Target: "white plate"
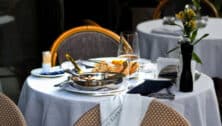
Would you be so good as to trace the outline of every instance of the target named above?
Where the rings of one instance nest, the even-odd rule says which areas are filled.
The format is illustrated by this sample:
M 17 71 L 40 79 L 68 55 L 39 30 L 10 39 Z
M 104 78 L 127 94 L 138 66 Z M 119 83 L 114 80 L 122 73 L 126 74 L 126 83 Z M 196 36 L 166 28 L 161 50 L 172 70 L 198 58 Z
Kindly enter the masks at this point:
M 70 70 L 74 69 L 74 65 L 69 61 L 64 61 L 66 62 L 61 63 L 61 65 L 60 65 L 62 69 L 65 69 L 63 70 L 68 69 L 72 69 Z M 85 72 L 91 72 L 92 70 L 92 68 L 87 68 L 82 64 L 78 63 L 79 62 L 80 62 L 80 61 L 78 61 L 77 62 L 82 71 Z M 93 66 L 90 64 L 86 64 L 89 66 L 91 65 L 91 67 L 94 67 L 94 64 Z M 85 61 L 82 61 L 81 62 L 84 62 L 85 64 Z
M 146 80 L 159 81 L 173 81 L 171 79 L 167 78 L 163 78 L 157 77 L 159 78 L 147 78 Z
M 69 84 L 67 84 L 69 83 L 65 84 L 60 88 L 62 89 L 70 92 L 82 94 L 93 96 L 105 96 L 116 95 L 121 93 L 127 90 L 127 87 L 124 85 L 123 85 L 120 87 L 116 89 L 111 90 L 106 88 L 99 90 L 94 91 L 86 90 L 81 90 L 77 88 L 75 88 Z
M 99 58 L 92 58 L 88 60 L 84 60 L 80 61 L 82 62 L 82 65 L 86 65 L 90 67 L 94 67 L 96 63 L 94 62 L 105 61 L 109 63 L 113 61 L 113 60 L 117 60 L 120 58 L 116 57 L 101 57 Z M 150 62 L 151 61 L 143 58 L 141 58 L 138 60 L 141 65 L 139 65 L 143 68 L 141 70 L 148 72 L 148 71 L 151 72 L 149 71 L 154 71 L 155 68 L 156 70 L 156 65 L 154 65 L 154 64 Z M 80 65 L 81 67 L 81 64 Z
M 95 67 L 95 64 L 98 62 L 103 61 L 107 61 L 105 62 L 110 63 L 114 60 L 120 59 L 117 57 L 101 57 L 99 58 L 91 58 L 87 60 L 78 60 L 76 61 L 79 66 L 83 68 L 88 68 L 86 69 L 91 68 Z
M 51 75 L 46 75 L 42 74 L 43 70 L 42 72 L 42 68 L 35 68 L 37 69 L 33 69 L 31 72 L 31 75 L 38 77 L 52 78 L 59 77 L 64 75 L 64 73 L 60 73 Z M 57 67 L 53 67 L 51 68 L 51 72 L 63 71 L 62 70 L 58 65 Z
M 92 58 L 88 60 L 95 61 L 101 61 L 112 62 L 114 60 L 120 59 L 117 57 L 101 57 L 99 58 Z

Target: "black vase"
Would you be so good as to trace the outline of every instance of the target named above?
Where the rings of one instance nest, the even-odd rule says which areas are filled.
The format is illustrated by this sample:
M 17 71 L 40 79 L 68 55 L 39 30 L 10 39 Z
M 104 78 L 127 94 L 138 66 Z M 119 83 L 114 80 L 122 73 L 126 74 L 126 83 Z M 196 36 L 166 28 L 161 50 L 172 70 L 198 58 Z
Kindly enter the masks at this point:
M 191 61 L 193 49 L 193 45 L 192 45 L 188 42 L 184 42 L 186 43 L 182 43 L 181 46 L 182 61 L 183 67 L 182 65 L 182 70 L 180 78 L 180 83 L 179 90 L 182 92 L 192 92 L 193 90 L 193 79 L 191 69 Z

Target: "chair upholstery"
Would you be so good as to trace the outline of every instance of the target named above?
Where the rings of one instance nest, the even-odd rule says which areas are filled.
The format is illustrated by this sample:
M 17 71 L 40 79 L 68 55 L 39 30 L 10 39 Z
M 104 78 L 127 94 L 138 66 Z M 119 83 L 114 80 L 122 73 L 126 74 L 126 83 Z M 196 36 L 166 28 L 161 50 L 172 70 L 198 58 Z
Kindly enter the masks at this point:
M 104 57 L 117 56 L 117 52 L 119 40 L 121 38 L 117 34 L 105 28 L 96 26 L 78 26 L 80 27 L 75 27 L 63 33 L 56 39 L 51 48 L 52 60 L 52 66 L 56 65 L 57 60 L 59 65 L 60 64 L 65 61 L 66 61 L 65 54 L 68 53 L 75 59 L 85 59 L 99 57 Z M 126 46 L 130 47 L 129 45 Z
M 22 114 L 19 109 L 14 103 L 14 102 L 2 93 L 0 93 L 0 126 L 26 126 L 25 120 Z
M 189 122 L 186 119 L 186 118 L 181 115 L 173 109 L 170 107 L 156 100 L 154 100 L 150 103 L 149 107 L 141 124 L 141 126 L 189 126 Z
M 99 105 L 96 105 L 96 106 L 92 108 L 88 111 L 82 116 L 81 117 L 74 125 L 75 126 L 101 126 L 100 117 L 100 109 Z
M 184 9 L 185 4 L 187 4 L 192 1 L 190 0 L 191 1 L 187 0 L 183 1 L 185 0 L 176 1 L 178 0 L 160 0 L 158 5 L 156 7 L 153 12 L 152 18 L 155 19 L 161 18 L 163 16 L 173 16 L 172 14 L 178 13 L 183 7 Z M 207 9 L 207 12 L 200 12 L 203 13 L 207 13 L 209 16 L 214 17 L 219 17 L 219 14 L 215 6 L 208 0 L 201 0 L 202 7 L 206 7 L 201 9 L 203 10 L 201 11 L 206 11 Z M 170 14 L 168 15 L 166 15 L 167 12 L 167 14 Z M 166 12 L 165 14 L 164 12 L 166 11 Z

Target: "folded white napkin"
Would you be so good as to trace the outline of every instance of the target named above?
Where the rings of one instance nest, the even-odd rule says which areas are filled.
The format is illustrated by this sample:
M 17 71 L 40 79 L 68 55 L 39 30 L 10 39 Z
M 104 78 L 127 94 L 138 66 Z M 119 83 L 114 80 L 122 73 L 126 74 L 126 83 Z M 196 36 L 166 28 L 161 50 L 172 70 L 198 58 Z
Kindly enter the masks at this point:
M 119 125 L 117 126 L 139 126 L 141 123 L 149 106 L 149 105 L 153 99 L 153 98 L 148 97 L 144 97 L 136 94 L 127 94 L 124 98 L 123 102 L 122 109 L 120 116 Z
M 120 114 L 122 106 L 122 102 L 124 97 L 123 95 L 118 95 L 116 96 L 115 96 L 108 100 L 106 100 L 102 102 L 101 102 L 100 106 L 101 122 L 102 126 L 118 126 L 119 118 L 120 118 Z
M 152 31 L 150 32 L 154 33 L 163 34 L 176 36 L 180 36 L 182 33 L 181 28 L 180 28 L 176 26 L 168 25 L 161 25 L 163 26 L 152 29 Z
M 109 100 L 103 101 L 100 105 L 101 120 L 102 126 L 138 126 L 140 125 L 149 106 L 149 105 L 153 99 L 154 98 L 140 96 L 139 94 L 126 94 L 124 95 L 116 96 Z

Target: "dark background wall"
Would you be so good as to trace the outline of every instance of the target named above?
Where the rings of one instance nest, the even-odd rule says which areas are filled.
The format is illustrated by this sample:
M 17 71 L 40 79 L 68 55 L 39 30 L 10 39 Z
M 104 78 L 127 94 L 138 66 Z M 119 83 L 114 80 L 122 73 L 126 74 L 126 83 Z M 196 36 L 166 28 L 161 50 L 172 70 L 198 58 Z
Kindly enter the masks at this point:
M 133 29 L 132 26 L 132 8 L 137 7 L 153 7 L 157 4 L 156 0 L 149 0 L 151 1 L 143 0 L 78 0 L 80 1 L 72 0 L 37 0 L 37 6 L 38 20 L 39 26 L 45 25 L 45 27 L 39 28 L 40 38 L 43 41 L 48 38 L 48 42 L 44 42 L 43 48 L 47 49 L 58 35 L 65 30 L 78 26 L 83 25 L 83 19 L 90 19 L 95 21 L 99 24 L 104 27 L 112 30 L 118 33 L 123 30 L 129 30 Z
M 108 0 L 64 0 L 0 0 L 5 2 L 14 1 L 15 5 L 10 13 L 5 13 L 6 15 L 10 15 L 14 17 L 14 21 L 8 24 L 4 24 L 0 25 L 0 63 L 1 67 L 14 67 L 15 72 L 19 79 L 21 84 L 23 83 L 25 78 L 29 75 L 32 68 L 41 67 L 41 52 L 45 50 L 49 50 L 53 42 L 58 36 L 60 34 L 66 30 L 78 26 L 83 25 L 83 19 L 90 19 L 95 21 L 99 24 L 104 27 L 112 30 L 117 33 L 121 31 L 134 29 L 132 24 L 134 19 L 135 19 L 135 15 L 140 15 L 140 12 L 133 11 L 133 8 L 153 8 L 157 4 L 156 0 Z M 1 15 L 1 7 L 0 5 L 0 17 Z

